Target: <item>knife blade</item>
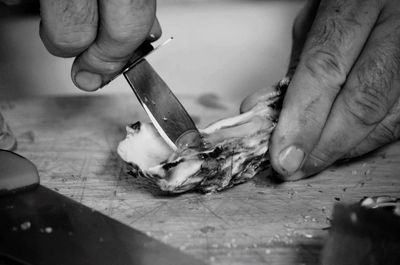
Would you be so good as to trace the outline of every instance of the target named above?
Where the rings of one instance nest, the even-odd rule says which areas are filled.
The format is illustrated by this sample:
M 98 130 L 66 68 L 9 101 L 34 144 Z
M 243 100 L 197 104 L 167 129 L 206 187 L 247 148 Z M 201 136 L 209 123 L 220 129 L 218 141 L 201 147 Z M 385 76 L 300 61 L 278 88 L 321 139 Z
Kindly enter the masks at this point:
M 173 39 L 171 38 L 155 48 L 148 42 L 144 42 L 135 52 L 127 67 L 122 72 L 151 121 L 161 136 L 173 150 L 184 147 L 196 147 L 200 146 L 202 142 L 200 134 L 191 117 L 177 98 L 169 88 L 165 82 L 157 73 L 147 61 L 145 57 L 169 42 Z M 112 78 L 109 82 L 117 77 L 119 74 Z
M 54 191 L 40 185 L 36 167 L 26 159 L 11 152 L 0 150 L 0 188 L 3 192 L 0 198 L 0 264 L 47 265 L 74 265 L 78 264 L 83 265 L 151 265 L 155 264 L 180 265 L 206 265 L 204 263 L 154 239 L 141 232 L 108 217 Z M 13 180 L 10 185 L 11 178 L 17 178 L 18 181 Z
M 150 119 L 164 140 L 175 150 L 181 147 L 195 147 L 201 145 L 201 137 L 192 119 L 177 98 L 168 87 L 166 83 L 162 79 L 145 59 L 141 59 L 136 65 L 123 73 Z

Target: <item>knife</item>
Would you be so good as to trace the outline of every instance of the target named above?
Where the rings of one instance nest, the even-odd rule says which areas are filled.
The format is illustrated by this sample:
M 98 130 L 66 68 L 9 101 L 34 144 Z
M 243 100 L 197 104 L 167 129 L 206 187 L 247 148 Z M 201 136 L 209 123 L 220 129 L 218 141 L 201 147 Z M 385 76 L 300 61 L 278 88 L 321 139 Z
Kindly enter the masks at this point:
M 321 264 L 328 265 L 373 265 L 380 264 L 391 265 L 400 264 L 400 217 L 393 213 L 393 209 L 384 207 L 380 208 L 367 208 L 358 204 L 349 205 L 343 204 L 335 204 L 329 234 L 325 242 L 321 257 Z
M 152 265 L 156 264 L 177 265 L 204 265 L 206 264 L 156 240 L 141 232 L 108 217 L 52 190 L 40 185 L 38 172 L 36 168 L 30 161 L 10 151 L 0 150 L 0 265 L 101 265 Z
M 202 143 L 200 134 L 192 119 L 183 106 L 167 85 L 152 67 L 145 58 L 149 54 L 168 43 L 172 38 L 155 48 L 150 43 L 145 42 L 136 50 L 134 55 L 129 64 L 122 72 L 148 116 L 161 136 L 173 150 L 186 147 L 198 147 Z

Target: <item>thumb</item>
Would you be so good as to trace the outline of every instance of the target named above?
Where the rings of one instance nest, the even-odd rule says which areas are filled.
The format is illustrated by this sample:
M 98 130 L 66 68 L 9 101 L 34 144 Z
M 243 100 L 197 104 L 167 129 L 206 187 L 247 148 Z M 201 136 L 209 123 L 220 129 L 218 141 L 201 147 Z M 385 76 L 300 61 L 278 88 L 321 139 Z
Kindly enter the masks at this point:
M 119 0 L 115 1 L 99 0 L 99 7 L 100 21 L 97 36 L 92 45 L 76 58 L 73 65 L 71 74 L 75 84 L 83 90 L 92 91 L 102 87 L 111 77 L 120 72 L 128 62 L 133 53 L 139 46 L 150 34 L 155 18 L 156 5 L 155 0 L 147 1 L 138 1 L 140 0 L 127 1 Z

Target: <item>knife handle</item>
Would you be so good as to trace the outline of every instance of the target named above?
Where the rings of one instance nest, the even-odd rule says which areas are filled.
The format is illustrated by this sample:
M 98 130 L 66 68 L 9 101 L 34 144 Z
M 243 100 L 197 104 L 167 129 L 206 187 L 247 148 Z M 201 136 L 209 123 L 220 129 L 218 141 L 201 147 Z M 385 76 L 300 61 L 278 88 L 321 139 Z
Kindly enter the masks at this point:
M 149 54 L 154 50 L 154 48 L 150 42 L 146 41 L 144 41 L 134 52 L 128 62 L 123 68 L 120 72 L 112 76 L 106 76 L 104 81 L 103 79 L 103 82 L 102 87 L 103 87 L 108 84 L 115 79 L 120 75 L 135 66 L 138 62 Z
M 29 189 L 34 188 L 39 185 L 39 175 L 37 169 L 34 164 L 25 158 L 10 151 L 0 150 L 0 195 L 7 194 L 11 192 L 15 192 L 21 190 L 25 190 Z
M 123 72 L 127 71 L 131 68 L 138 62 L 149 54 L 154 50 L 154 48 L 150 42 L 146 41 L 145 41 L 136 49 L 126 66 L 123 71 Z

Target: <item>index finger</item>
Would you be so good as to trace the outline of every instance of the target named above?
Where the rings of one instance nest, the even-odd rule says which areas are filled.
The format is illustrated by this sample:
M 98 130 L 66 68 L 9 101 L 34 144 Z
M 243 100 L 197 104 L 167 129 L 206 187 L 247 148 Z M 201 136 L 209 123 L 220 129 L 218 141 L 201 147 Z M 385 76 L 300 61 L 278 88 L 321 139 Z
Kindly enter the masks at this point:
M 90 91 L 98 89 L 105 83 L 107 78 L 117 73 L 125 66 L 135 49 L 146 39 L 150 32 L 155 20 L 156 4 L 155 0 L 135 0 L 131 1 L 121 0 L 99 0 L 99 27 L 97 37 L 93 44 L 89 48 L 76 58 L 72 68 L 72 77 L 76 85 L 82 89 Z
M 332 105 L 343 84 L 353 64 L 361 51 L 378 16 L 380 8 L 379 1 L 371 0 L 334 1 L 330 0 L 322 0 L 312 27 L 309 33 L 296 71 L 286 93 L 282 111 L 277 126 L 272 137 L 270 152 L 272 165 L 283 177 L 288 177 L 298 170 L 319 139 Z M 365 13 L 370 14 L 365 17 Z
M 90 46 L 96 37 L 98 23 L 97 0 L 40 0 L 41 21 L 40 24 L 40 36 L 47 50 L 54 55 L 62 57 L 74 57 L 81 53 Z

